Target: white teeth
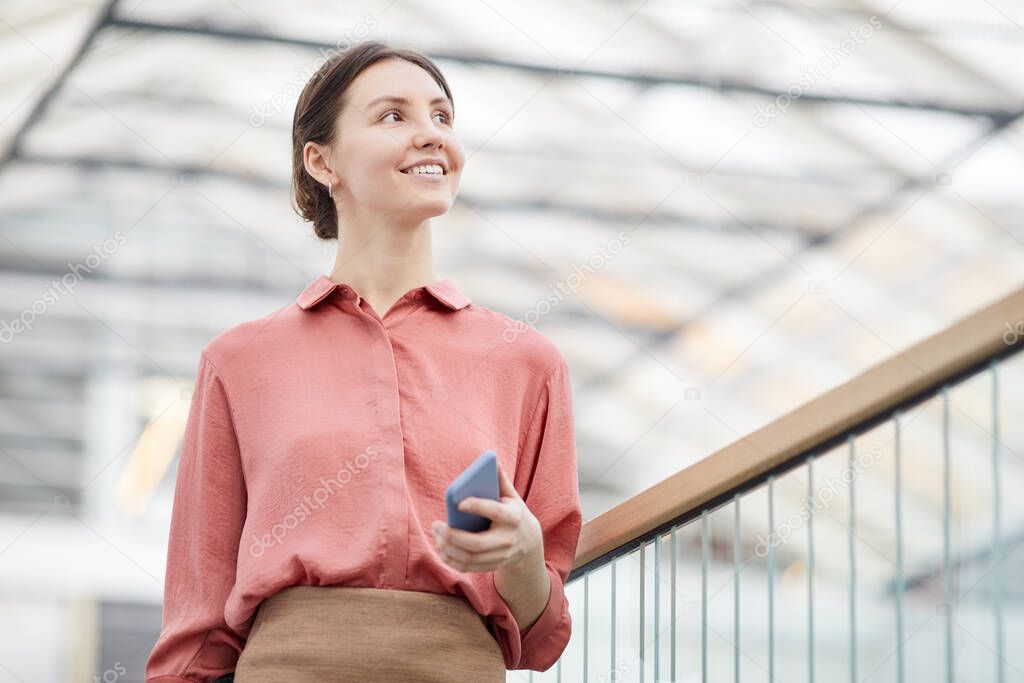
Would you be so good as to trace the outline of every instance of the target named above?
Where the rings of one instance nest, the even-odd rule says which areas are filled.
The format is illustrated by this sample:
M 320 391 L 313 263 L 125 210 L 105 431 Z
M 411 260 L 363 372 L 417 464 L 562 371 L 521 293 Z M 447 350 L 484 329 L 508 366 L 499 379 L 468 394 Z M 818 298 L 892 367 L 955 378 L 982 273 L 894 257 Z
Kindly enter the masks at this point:
M 439 165 L 435 164 L 433 165 L 425 165 L 412 167 L 402 172 L 410 174 L 444 174 L 443 168 Z

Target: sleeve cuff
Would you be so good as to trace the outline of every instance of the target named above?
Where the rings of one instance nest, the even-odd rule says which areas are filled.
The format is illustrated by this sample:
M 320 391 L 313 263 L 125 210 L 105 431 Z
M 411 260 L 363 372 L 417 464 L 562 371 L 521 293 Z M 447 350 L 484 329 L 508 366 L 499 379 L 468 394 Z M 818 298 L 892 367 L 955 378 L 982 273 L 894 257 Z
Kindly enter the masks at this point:
M 507 612 L 508 627 L 516 631 L 502 636 L 500 641 L 505 652 L 507 669 L 530 669 L 544 672 L 555 663 L 563 652 L 567 644 L 571 625 L 570 616 L 560 575 L 546 561 L 545 566 L 550 582 L 550 589 L 548 601 L 544 609 L 534 622 L 525 630 L 519 631 L 518 625 L 510 611 Z
M 536 644 L 542 643 L 552 631 L 561 619 L 564 603 L 564 590 L 560 578 L 547 563 L 545 567 L 550 581 L 550 593 L 548 601 L 544 609 L 537 619 L 525 630 L 520 632 L 521 643 L 524 656 L 535 649 Z

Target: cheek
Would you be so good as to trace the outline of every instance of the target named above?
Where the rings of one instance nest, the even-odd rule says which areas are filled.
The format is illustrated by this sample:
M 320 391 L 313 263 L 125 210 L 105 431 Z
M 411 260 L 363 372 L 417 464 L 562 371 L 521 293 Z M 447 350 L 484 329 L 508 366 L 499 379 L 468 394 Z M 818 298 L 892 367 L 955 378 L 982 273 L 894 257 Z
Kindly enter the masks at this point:
M 459 168 L 461 170 L 465 163 L 465 151 L 461 143 L 458 138 L 452 137 L 448 141 L 449 149 L 449 154 L 453 161 Z
M 346 174 L 352 194 L 364 202 L 377 205 L 383 197 L 392 195 L 402 179 L 397 169 L 401 163 L 401 158 L 392 158 L 387 149 L 379 148 L 375 151 L 365 148 L 359 151 L 359 156 L 349 157 L 354 160 L 346 169 Z
M 457 139 L 453 138 L 447 143 L 448 149 L 448 155 L 451 162 L 457 170 L 454 175 L 450 180 L 450 186 L 453 191 L 457 190 L 461 182 L 466 160 L 464 149 Z
M 401 180 L 391 175 L 393 169 L 376 166 L 363 165 L 358 169 L 354 169 L 350 177 L 349 188 L 353 196 L 362 203 L 374 206 L 381 204 L 382 200 L 394 194 L 394 189 Z
M 353 185 L 364 183 L 374 184 L 392 179 L 403 159 L 400 147 L 390 135 L 371 135 L 367 134 L 351 140 L 337 151 L 338 159 L 344 160 L 345 170 Z

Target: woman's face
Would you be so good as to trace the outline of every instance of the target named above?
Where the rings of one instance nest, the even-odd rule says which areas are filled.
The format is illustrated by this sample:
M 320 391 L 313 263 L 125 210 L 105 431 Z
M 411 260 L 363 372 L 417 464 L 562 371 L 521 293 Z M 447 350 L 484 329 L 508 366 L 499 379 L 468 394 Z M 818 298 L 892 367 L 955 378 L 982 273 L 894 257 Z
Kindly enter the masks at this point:
M 443 90 L 425 70 L 410 62 L 399 59 L 387 59 L 368 67 L 349 86 L 341 113 L 336 123 L 336 135 L 328 163 L 339 180 L 334 192 L 341 209 L 341 219 L 370 220 L 381 213 L 391 218 L 399 215 L 402 223 L 416 223 L 447 212 L 455 200 L 465 159 L 464 150 L 454 134 L 451 106 Z M 442 175 L 414 174 L 410 169 L 429 159 L 436 159 L 444 171 Z

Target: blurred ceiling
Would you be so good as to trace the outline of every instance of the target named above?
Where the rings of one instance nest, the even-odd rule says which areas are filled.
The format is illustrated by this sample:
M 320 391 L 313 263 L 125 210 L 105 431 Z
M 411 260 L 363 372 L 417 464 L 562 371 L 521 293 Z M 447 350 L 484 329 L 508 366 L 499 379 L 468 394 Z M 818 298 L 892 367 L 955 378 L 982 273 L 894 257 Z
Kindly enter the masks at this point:
M 192 382 L 198 350 L 221 330 L 287 305 L 312 278 L 330 271 L 335 245 L 319 243 L 289 207 L 290 125 L 296 96 L 325 53 L 350 40 L 374 39 L 422 50 L 440 65 L 455 92 L 456 126 L 469 160 L 455 208 L 434 221 L 437 268 L 479 304 L 521 319 L 600 254 L 600 264 L 535 324 L 563 350 L 573 373 L 584 516 L 590 518 L 983 305 L 1024 281 L 1024 70 L 1024 3 L 1010 0 L 742 2 L 737 0 L 494 4 L 485 2 L 142 2 L 7 2 L 0 11 L 0 327 L 34 309 L 31 332 L 3 340 L 0 375 L 0 500 L 9 511 L 48 508 L 54 490 L 75 497 L 109 466 L 145 451 L 162 469 L 123 467 L 151 487 L 164 476 L 176 442 L 151 431 L 160 419 L 184 420 L 158 401 Z M 110 404 L 108 377 L 128 377 L 131 437 L 83 463 L 92 426 Z M 72 296 L 49 298 L 50 284 L 86 266 Z M 984 413 L 985 392 L 964 392 L 964 414 Z M 1019 455 L 1005 473 L 1024 478 Z M 983 429 L 972 447 L 984 449 Z

